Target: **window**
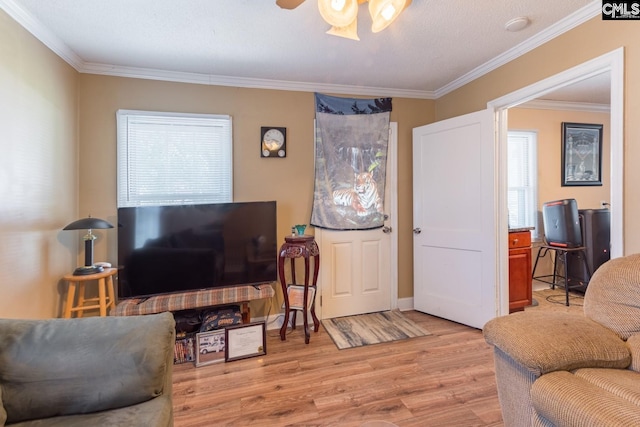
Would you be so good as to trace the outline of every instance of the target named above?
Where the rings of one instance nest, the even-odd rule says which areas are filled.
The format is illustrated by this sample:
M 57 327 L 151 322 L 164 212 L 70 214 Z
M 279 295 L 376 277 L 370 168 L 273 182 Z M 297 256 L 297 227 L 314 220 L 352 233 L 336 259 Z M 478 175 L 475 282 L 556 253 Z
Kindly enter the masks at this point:
M 194 114 L 168 113 L 126 110 L 117 110 L 117 123 L 118 207 L 189 204 L 232 202 L 232 123 L 231 116 Z
M 532 232 L 533 238 L 538 238 L 537 221 L 537 182 L 536 178 L 537 170 L 537 133 L 528 131 L 508 131 L 508 215 L 510 228 L 536 227 Z

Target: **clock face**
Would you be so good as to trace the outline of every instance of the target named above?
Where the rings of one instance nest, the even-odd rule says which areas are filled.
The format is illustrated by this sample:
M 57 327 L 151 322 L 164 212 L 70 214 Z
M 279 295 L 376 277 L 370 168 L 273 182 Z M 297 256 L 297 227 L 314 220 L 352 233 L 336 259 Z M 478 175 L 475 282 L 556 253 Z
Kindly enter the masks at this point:
M 261 154 L 262 157 L 285 157 L 286 155 L 285 147 L 286 139 L 286 128 L 264 127 L 262 129 Z

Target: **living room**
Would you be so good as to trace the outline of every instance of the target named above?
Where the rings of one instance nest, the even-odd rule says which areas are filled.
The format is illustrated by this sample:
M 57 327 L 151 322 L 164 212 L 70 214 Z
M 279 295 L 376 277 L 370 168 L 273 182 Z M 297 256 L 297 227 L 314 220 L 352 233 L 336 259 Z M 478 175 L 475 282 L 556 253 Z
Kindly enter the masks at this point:
M 3 39 L 7 60 L 3 60 L 6 120 L 11 138 L 3 139 L 9 147 L 4 157 L 3 182 L 12 184 L 3 191 L 3 197 L 12 202 L 3 203 L 3 232 L 8 250 L 2 251 L 2 313 L 7 317 L 50 317 L 60 314 L 60 297 L 65 292 L 61 277 L 71 269 L 82 254 L 74 249 L 78 243 L 72 233 L 62 233 L 61 228 L 75 218 L 91 215 L 113 221 L 115 217 L 115 111 L 120 108 L 166 111 L 226 113 L 234 117 L 234 196 L 239 201 L 278 200 L 278 234 L 285 235 L 293 224 L 306 222 L 310 215 L 313 180 L 313 93 L 213 86 L 78 73 L 5 14 L 2 21 L 4 32 L 12 35 Z M 486 102 L 620 47 L 625 46 L 625 75 L 634 75 L 634 29 L 629 23 L 606 21 L 596 17 L 515 60 L 436 100 L 395 98 L 390 120 L 398 122 L 398 165 L 411 165 L 411 132 L 414 127 L 484 108 Z M 398 298 L 412 298 L 412 179 L 410 167 L 398 167 Z M 625 124 L 624 181 L 624 253 L 635 253 L 639 225 L 632 220 L 640 208 L 632 196 L 636 170 L 632 166 L 637 156 L 631 143 L 637 129 Z M 275 162 L 255 156 L 255 135 L 264 124 L 287 126 L 291 143 L 287 158 Z M 116 261 L 115 230 L 107 230 L 96 243 L 95 256 L 97 260 Z M 633 79 L 625 82 L 625 117 L 633 114 Z M 49 70 L 44 76 L 38 71 L 43 69 Z M 9 100 L 22 100 L 17 106 Z M 24 125 L 36 121 L 38 126 Z
M 3 11 L 0 15 L 1 50 L 0 79 L 4 155 L 0 159 L 1 201 L 0 228 L 2 243 L 0 254 L 0 318 L 50 318 L 59 316 L 66 284 L 60 279 L 75 267 L 82 254 L 76 234 L 61 231 L 64 226 L 75 219 L 89 215 L 116 222 L 116 139 L 115 112 L 119 109 L 129 109 L 230 114 L 234 121 L 234 194 L 237 201 L 278 200 L 278 232 L 281 238 L 288 233 L 292 224 L 309 222 L 313 189 L 313 92 L 217 86 L 79 73 Z M 640 32 L 634 22 L 605 21 L 596 16 L 537 48 L 437 99 L 418 99 L 394 97 L 391 121 L 398 122 L 398 254 L 398 299 L 410 299 L 413 294 L 412 169 L 412 131 L 415 127 L 486 108 L 488 102 L 621 47 L 625 53 L 624 75 L 624 162 L 623 253 L 630 254 L 640 252 L 640 201 L 637 197 L 640 172 L 635 166 L 640 160 L 640 128 L 632 121 L 640 112 L 635 96 L 640 94 L 639 82 L 632 77 L 640 74 Z M 261 159 L 256 153 L 256 136 L 263 125 L 287 127 L 290 144 L 286 159 Z M 115 230 L 99 231 L 95 254 L 97 260 L 116 261 Z M 270 308 L 260 304 L 251 308 L 257 317 L 264 316 Z

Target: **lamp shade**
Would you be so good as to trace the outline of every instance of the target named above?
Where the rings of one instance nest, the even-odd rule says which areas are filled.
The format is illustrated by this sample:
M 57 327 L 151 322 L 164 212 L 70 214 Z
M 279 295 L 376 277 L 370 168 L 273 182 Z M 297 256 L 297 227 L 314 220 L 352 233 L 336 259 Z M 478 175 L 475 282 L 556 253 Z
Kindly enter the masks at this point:
M 376 33 L 383 30 L 395 20 L 399 15 L 411 2 L 411 0 L 369 0 L 369 11 L 372 18 L 372 32 Z
M 358 12 L 358 0 L 318 0 L 318 5 L 321 16 L 327 23 L 335 27 L 346 27 L 356 20 Z
M 106 221 L 98 218 L 88 217 L 74 221 L 63 228 L 63 230 L 90 230 L 83 238 L 85 245 L 85 265 L 81 267 L 76 268 L 73 274 L 76 275 L 88 275 L 98 273 L 104 270 L 102 266 L 93 265 L 93 246 L 96 236 L 92 234 L 91 229 L 106 229 L 113 228 L 113 225 Z
M 88 217 L 74 221 L 63 228 L 63 230 L 73 230 L 96 229 L 106 229 L 113 228 L 113 225 L 106 221 L 98 218 Z

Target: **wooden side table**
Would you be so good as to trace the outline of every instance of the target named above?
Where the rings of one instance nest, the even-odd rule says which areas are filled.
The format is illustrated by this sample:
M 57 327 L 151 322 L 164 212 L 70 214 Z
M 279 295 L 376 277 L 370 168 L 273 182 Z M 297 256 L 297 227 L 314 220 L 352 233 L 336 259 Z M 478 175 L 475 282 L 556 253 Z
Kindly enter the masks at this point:
M 285 275 L 285 260 L 290 258 L 290 266 L 291 270 L 292 284 L 297 284 L 295 270 L 295 259 L 300 257 L 304 258 L 305 268 L 303 306 L 303 310 L 305 334 L 305 343 L 308 344 L 310 339 L 308 323 L 308 311 L 310 311 L 313 319 L 315 333 L 319 330 L 319 321 L 315 312 L 315 291 L 317 288 L 317 283 L 320 261 L 319 250 L 313 236 L 305 235 L 303 236 L 291 236 L 285 237 L 285 242 L 280 249 L 278 259 L 278 265 L 280 280 L 283 292 L 285 307 L 285 315 L 283 324 L 280 331 L 281 340 L 285 341 L 290 311 L 293 310 L 292 321 L 292 329 L 295 329 L 297 309 L 291 309 L 289 300 L 286 280 Z M 314 262 L 313 278 L 311 284 L 309 283 L 310 277 L 310 258 L 313 258 Z M 313 297 L 310 307 L 308 307 L 308 295 L 310 287 L 314 288 Z
M 77 313 L 77 317 L 82 317 L 84 310 L 99 309 L 100 316 L 107 316 L 107 309 L 115 307 L 115 295 L 113 281 L 113 277 L 117 272 L 117 268 L 105 268 L 103 272 L 87 275 L 78 275 L 68 274 L 63 277 L 69 284 L 63 318 L 71 318 L 73 312 Z M 85 298 L 85 286 L 88 281 L 96 281 L 98 286 L 98 297 L 90 298 Z M 78 295 L 77 302 L 75 301 L 76 289 Z

